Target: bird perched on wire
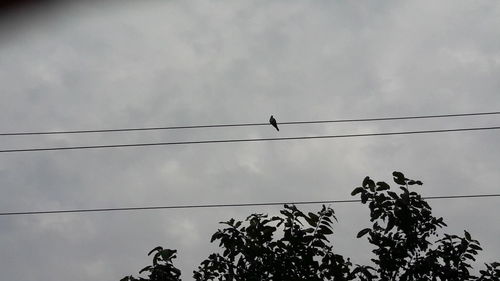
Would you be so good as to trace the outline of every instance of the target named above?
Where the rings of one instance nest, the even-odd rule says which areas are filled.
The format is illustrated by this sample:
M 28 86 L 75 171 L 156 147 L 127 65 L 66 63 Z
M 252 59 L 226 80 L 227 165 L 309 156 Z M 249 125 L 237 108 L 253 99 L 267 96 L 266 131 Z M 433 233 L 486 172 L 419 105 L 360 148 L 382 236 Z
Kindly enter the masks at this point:
M 278 132 L 279 130 L 276 119 L 273 117 L 273 116 L 272 114 L 269 120 L 270 124 L 274 127 L 275 127 Z

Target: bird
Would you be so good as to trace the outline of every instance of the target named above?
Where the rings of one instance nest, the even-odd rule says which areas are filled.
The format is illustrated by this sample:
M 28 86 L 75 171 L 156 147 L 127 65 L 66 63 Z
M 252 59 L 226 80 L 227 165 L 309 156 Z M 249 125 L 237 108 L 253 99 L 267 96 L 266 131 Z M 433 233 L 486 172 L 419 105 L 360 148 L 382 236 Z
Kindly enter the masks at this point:
M 278 132 L 279 130 L 276 119 L 273 117 L 273 116 L 272 114 L 269 120 L 269 123 L 274 127 L 275 127 Z

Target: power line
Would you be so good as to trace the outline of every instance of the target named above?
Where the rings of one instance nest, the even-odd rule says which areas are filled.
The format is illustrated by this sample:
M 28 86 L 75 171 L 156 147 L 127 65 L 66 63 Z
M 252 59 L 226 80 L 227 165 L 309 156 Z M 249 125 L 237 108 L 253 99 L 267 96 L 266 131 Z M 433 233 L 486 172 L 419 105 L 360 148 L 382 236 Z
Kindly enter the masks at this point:
M 438 133 L 460 132 L 469 131 L 473 131 L 496 130 L 500 129 L 500 126 L 495 126 L 491 127 L 462 128 L 450 129 L 425 130 L 415 131 L 388 132 L 378 133 L 353 134 L 337 135 L 326 135 L 308 136 L 288 137 L 266 138 L 242 139 L 203 140 L 197 141 L 162 142 L 152 143 L 113 144 L 107 145 L 72 146 L 64 147 L 32 148 L 8 149 L 0 150 L 0 153 L 34 152 L 47 151 L 70 150 L 99 149 L 113 148 L 136 147 L 157 146 L 180 145 L 208 144 L 211 143 L 228 143 L 251 142 L 278 141 L 296 140 L 315 139 L 326 139 L 343 138 L 364 137 L 381 136 L 402 135 L 423 134 Z
M 233 124 L 220 124 L 198 125 L 175 126 L 155 127 L 126 128 L 110 129 L 75 130 L 55 131 L 12 132 L 0 133 L 0 136 L 14 136 L 37 135 L 68 134 L 100 133 L 122 132 L 139 131 L 169 130 L 188 129 L 213 128 L 228 127 L 238 127 L 261 126 L 268 126 L 270 123 L 237 123 Z M 443 118 L 474 116 L 496 115 L 500 114 L 499 110 L 494 112 L 487 112 L 465 113 L 453 114 L 431 115 L 410 116 L 390 117 L 363 118 L 355 119 L 318 120 L 312 121 L 303 121 L 281 122 L 278 125 L 291 125 L 310 124 L 333 123 L 348 123 L 357 122 L 380 121 L 388 121 L 401 120 L 420 119 Z
M 308 201 L 271 202 L 251 203 L 216 204 L 183 205 L 157 206 L 133 207 L 102 208 L 86 209 L 51 210 L 45 211 L 32 211 L 10 212 L 0 212 L 0 216 L 36 215 L 51 214 L 78 213 L 101 212 L 132 211 L 150 210 L 171 209 L 189 209 L 212 208 L 224 208 L 264 206 L 272 206 L 288 204 L 300 205 L 313 204 L 331 204 L 350 203 L 361 202 L 361 200 L 355 199 L 348 199 L 346 200 L 330 200 Z M 500 194 L 475 194 L 473 195 L 438 196 L 421 197 L 422 199 L 431 200 L 456 199 L 475 198 L 500 197 Z

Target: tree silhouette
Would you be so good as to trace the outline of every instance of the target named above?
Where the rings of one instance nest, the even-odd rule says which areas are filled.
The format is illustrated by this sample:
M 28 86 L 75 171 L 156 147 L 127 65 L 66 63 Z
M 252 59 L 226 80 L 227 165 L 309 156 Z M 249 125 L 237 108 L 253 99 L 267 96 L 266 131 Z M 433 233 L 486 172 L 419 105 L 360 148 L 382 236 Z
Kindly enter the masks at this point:
M 441 238 L 437 231 L 446 226 L 442 218 L 434 217 L 430 206 L 418 193 L 409 189 L 422 185 L 421 181 L 408 179 L 401 172 L 393 172 L 393 179 L 399 188 L 393 191 L 386 182 L 375 182 L 367 176 L 361 186 L 354 189 L 351 195 L 360 197 L 361 203 L 369 206 L 371 226 L 358 232 L 357 238 L 366 237 L 373 248 L 374 257 L 371 265 L 363 265 L 353 264 L 349 259 L 335 252 L 330 240 L 333 233 L 333 222 L 336 218 L 333 209 L 323 205 L 319 212 L 302 213 L 295 205 L 285 205 L 280 216 L 269 217 L 265 214 L 252 214 L 243 221 L 230 220 L 222 223 L 225 227 L 212 235 L 211 242 L 218 242 L 223 252 L 210 254 L 193 273 L 193 278 L 198 281 L 219 280 L 227 281 L 302 280 L 318 281 L 329 280 L 399 280 L 403 281 L 418 280 L 500 280 L 500 263 L 494 262 L 486 265 L 486 269 L 479 271 L 480 276 L 474 276 L 470 271 L 472 267 L 471 263 L 481 249 L 478 241 L 473 239 L 466 230 L 462 236 L 444 234 Z M 121 281 L 132 281 L 145 280 L 151 281 L 180 280 L 180 272 L 172 263 L 177 251 L 158 247 L 149 252 L 154 253 L 153 264 L 140 271 L 150 273 L 147 278 L 124 277 Z

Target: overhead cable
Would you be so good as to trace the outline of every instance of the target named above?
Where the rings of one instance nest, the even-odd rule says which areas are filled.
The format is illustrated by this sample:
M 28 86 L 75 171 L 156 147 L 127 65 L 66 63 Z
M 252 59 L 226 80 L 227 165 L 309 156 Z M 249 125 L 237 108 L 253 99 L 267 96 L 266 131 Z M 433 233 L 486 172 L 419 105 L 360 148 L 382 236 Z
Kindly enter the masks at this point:
M 75 130 L 46 131 L 18 132 L 8 132 L 0 133 L 0 136 L 15 136 L 38 135 L 69 134 L 101 133 L 123 132 L 140 131 L 172 130 L 187 129 L 215 128 L 226 127 L 239 127 L 262 126 L 268 126 L 270 123 L 237 123 L 233 124 L 219 124 L 197 125 L 153 127 L 124 128 L 108 129 Z M 484 112 L 466 113 L 452 114 L 430 115 L 410 116 L 388 117 L 363 118 L 353 119 L 318 120 L 306 121 L 279 122 L 279 125 L 292 125 L 311 124 L 334 123 L 350 123 L 357 122 L 380 121 L 408 120 L 415 119 L 451 118 L 452 117 L 480 116 L 491 115 L 496 115 L 500 114 L 500 110 L 493 112 Z
M 361 202 L 361 200 L 355 199 L 349 199 L 345 200 L 329 200 L 307 201 L 270 202 L 252 203 L 215 204 L 182 205 L 153 206 L 135 207 L 98 208 L 88 209 L 77 209 L 57 210 L 35 211 L 4 212 L 0 212 L 0 216 L 38 215 L 54 214 L 77 213 L 102 212 L 133 211 L 151 210 L 170 209 L 189 209 L 212 208 L 227 208 L 244 207 L 267 206 L 274 206 L 288 204 L 300 205 L 313 204 L 331 204 L 350 203 Z M 471 198 L 477 198 L 500 197 L 500 194 L 476 194 L 472 195 L 437 196 L 422 197 L 422 199 L 429 200 L 458 199 Z
M 210 140 L 188 141 L 167 142 L 145 143 L 118 144 L 100 145 L 77 146 L 57 147 L 33 148 L 7 149 L 0 150 L 0 153 L 38 152 L 45 151 L 73 150 L 96 149 L 122 148 L 131 147 L 163 146 L 176 145 L 189 145 L 202 144 L 225 143 L 255 142 L 278 141 L 302 140 L 311 139 L 328 139 L 343 138 L 366 137 L 382 136 L 403 135 L 423 134 L 440 133 L 475 131 L 498 130 L 500 126 L 494 126 L 490 127 L 461 128 L 449 129 L 424 130 L 414 131 L 387 132 L 377 133 L 365 133 L 355 134 L 333 135 L 300 136 L 294 137 L 257 138 L 249 139 L 230 139 Z

